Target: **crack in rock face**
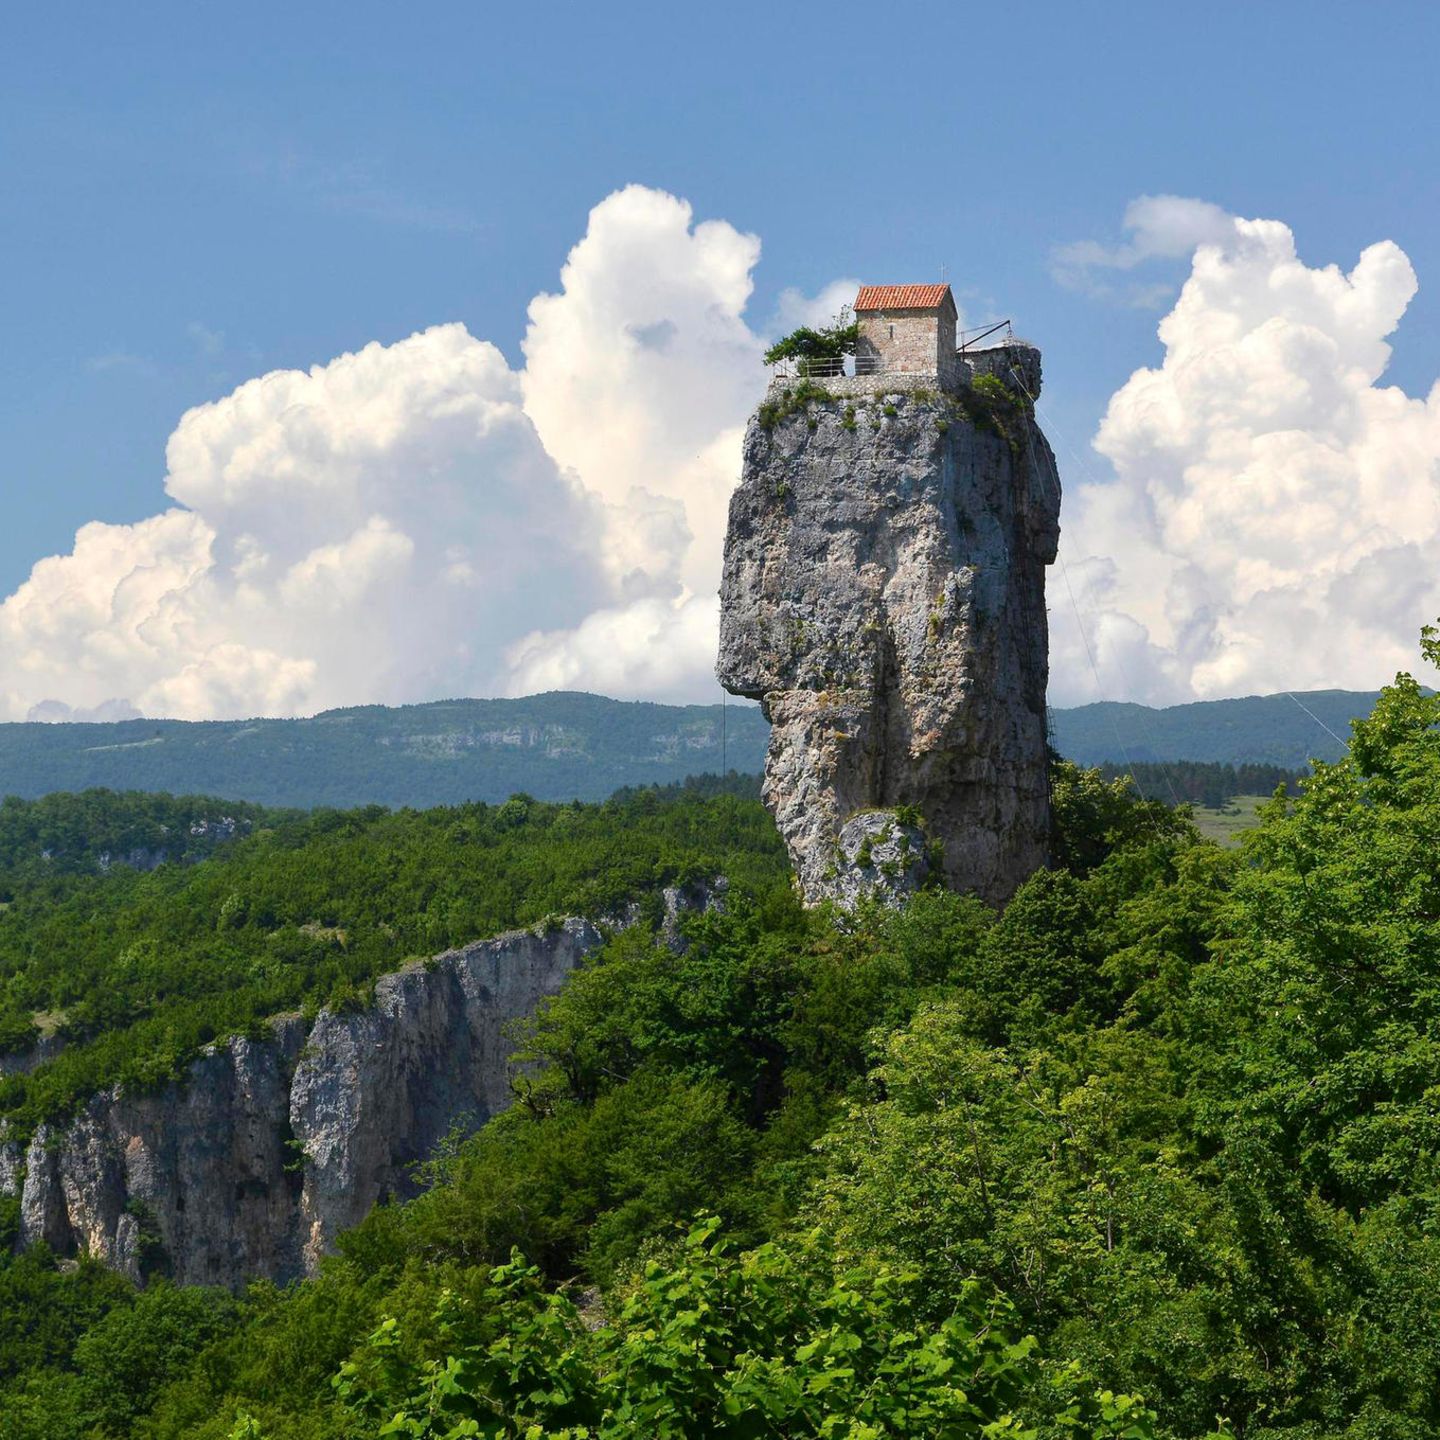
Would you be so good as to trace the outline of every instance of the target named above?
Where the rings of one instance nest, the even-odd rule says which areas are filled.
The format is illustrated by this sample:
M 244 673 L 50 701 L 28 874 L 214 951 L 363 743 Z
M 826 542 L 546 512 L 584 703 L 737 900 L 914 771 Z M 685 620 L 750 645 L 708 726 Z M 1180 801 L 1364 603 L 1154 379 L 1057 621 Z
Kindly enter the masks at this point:
M 963 383 L 951 393 L 915 390 L 844 396 L 762 406 L 746 428 L 741 480 L 731 499 L 723 571 L 718 679 L 731 693 L 759 700 L 772 726 L 762 794 L 788 846 L 799 887 L 807 903 L 902 897 L 930 877 L 999 905 L 1047 858 L 1049 831 L 1045 697 L 1049 659 L 1043 576 L 1057 553 L 1060 491 L 1054 458 L 1022 395 Z M 1016 345 L 1027 393 L 1039 393 L 1039 352 Z

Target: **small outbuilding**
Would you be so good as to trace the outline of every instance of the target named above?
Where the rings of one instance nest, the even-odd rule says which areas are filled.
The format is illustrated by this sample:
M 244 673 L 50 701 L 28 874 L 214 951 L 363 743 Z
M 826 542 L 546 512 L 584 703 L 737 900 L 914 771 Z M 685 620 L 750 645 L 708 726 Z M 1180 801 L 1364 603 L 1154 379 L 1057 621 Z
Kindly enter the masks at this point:
M 859 329 L 856 353 L 857 374 L 902 373 L 948 377 L 955 367 L 958 314 L 949 284 L 913 284 L 909 285 L 867 285 L 860 288 L 853 309 Z

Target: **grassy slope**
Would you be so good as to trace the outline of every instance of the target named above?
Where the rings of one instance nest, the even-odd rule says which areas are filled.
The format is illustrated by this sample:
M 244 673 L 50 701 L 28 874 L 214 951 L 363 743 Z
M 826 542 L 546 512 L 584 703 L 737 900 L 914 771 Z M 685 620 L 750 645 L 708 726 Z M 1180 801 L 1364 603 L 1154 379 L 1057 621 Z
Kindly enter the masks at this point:
M 1270 800 L 1270 796 L 1241 795 L 1234 798 L 1224 807 L 1194 807 L 1193 817 L 1195 825 L 1203 836 L 1225 846 L 1238 845 L 1241 835 L 1259 824 L 1257 809 Z

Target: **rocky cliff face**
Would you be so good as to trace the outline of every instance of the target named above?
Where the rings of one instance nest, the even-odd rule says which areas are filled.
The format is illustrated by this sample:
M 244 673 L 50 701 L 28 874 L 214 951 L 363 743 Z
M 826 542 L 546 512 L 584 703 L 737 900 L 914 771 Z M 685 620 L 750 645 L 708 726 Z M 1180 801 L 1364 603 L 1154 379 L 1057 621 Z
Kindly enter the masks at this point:
M 313 1271 L 339 1231 L 358 1222 L 378 1200 L 411 1192 L 410 1168 L 456 1127 L 472 1132 L 510 1102 L 507 1024 L 532 1013 L 603 940 L 600 928 L 573 918 L 554 928 L 509 933 L 379 979 L 372 1008 L 357 1013 L 278 1018 L 264 1040 L 240 1038 L 209 1048 L 183 1080 L 146 1095 L 101 1092 L 64 1128 L 40 1127 L 25 1150 L 0 1138 L 0 1192 L 21 1195 L 21 1245 L 44 1240 L 63 1255 L 84 1249 L 136 1278 L 161 1265 L 179 1282 L 233 1286 L 259 1275 L 283 1281 Z M 703 888 L 693 895 L 668 891 L 665 936 L 675 933 L 679 909 L 716 904 L 718 895 Z
M 805 899 L 852 901 L 866 890 L 903 894 L 938 865 L 948 884 L 998 903 L 1045 860 L 1048 838 L 1045 715 L 1048 644 L 1043 575 L 1058 546 L 1059 488 L 1054 459 L 1017 384 L 1012 400 L 990 380 L 949 393 L 915 390 L 811 398 L 773 394 L 746 430 L 742 479 L 732 498 L 725 551 L 718 677 L 730 692 L 759 699 L 772 723 L 763 794 L 787 842 Z M 1012 355 L 990 352 L 984 368 L 1021 375 L 1032 397 L 1039 389 L 1039 352 L 1014 346 Z
M 60 1054 L 66 1046 L 64 1040 L 57 1035 L 43 1036 L 31 1047 L 23 1051 L 0 1054 L 0 1077 L 17 1074 L 27 1074 Z

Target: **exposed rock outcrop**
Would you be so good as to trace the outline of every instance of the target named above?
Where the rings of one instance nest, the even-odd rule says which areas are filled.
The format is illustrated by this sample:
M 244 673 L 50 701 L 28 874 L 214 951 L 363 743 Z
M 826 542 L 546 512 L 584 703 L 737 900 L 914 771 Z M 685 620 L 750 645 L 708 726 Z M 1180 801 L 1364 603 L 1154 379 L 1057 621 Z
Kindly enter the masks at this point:
M 603 942 L 602 930 L 587 920 L 570 919 L 556 925 L 511 933 L 448 953 L 377 980 L 373 1007 L 354 1013 L 321 1012 L 312 1025 L 297 1016 L 275 1019 L 268 1039 L 239 1038 L 208 1048 L 183 1080 L 147 1094 L 99 1093 L 68 1125 L 38 1128 L 25 1151 L 0 1135 L 0 1193 L 21 1193 L 20 1244 L 45 1241 L 62 1254 L 84 1249 L 136 1278 L 159 1266 L 182 1282 L 233 1286 L 259 1275 L 283 1281 L 312 1271 L 339 1231 L 359 1221 L 379 1199 L 412 1191 L 411 1167 L 456 1128 L 471 1132 L 511 1102 L 508 1024 L 531 1013 Z M 665 936 L 678 933 L 679 912 L 718 904 L 724 883 L 665 893 Z
M 0 1077 L 18 1074 L 26 1074 L 59 1055 L 65 1047 L 65 1040 L 59 1035 L 43 1036 L 25 1050 L 0 1054 Z
M 1018 343 L 972 363 L 956 392 L 872 389 L 848 380 L 843 398 L 773 393 L 745 432 L 742 479 L 731 500 L 723 577 L 718 679 L 730 692 L 759 699 L 772 724 L 763 793 L 788 846 L 804 898 L 852 902 L 867 890 L 903 894 L 938 865 L 947 884 L 999 903 L 1046 858 L 1048 839 L 1045 706 L 1048 644 L 1043 575 L 1057 548 L 1059 488 L 1054 459 L 1024 396 L 1039 393 L 1039 352 Z M 972 390 L 969 377 L 978 369 L 990 377 Z

